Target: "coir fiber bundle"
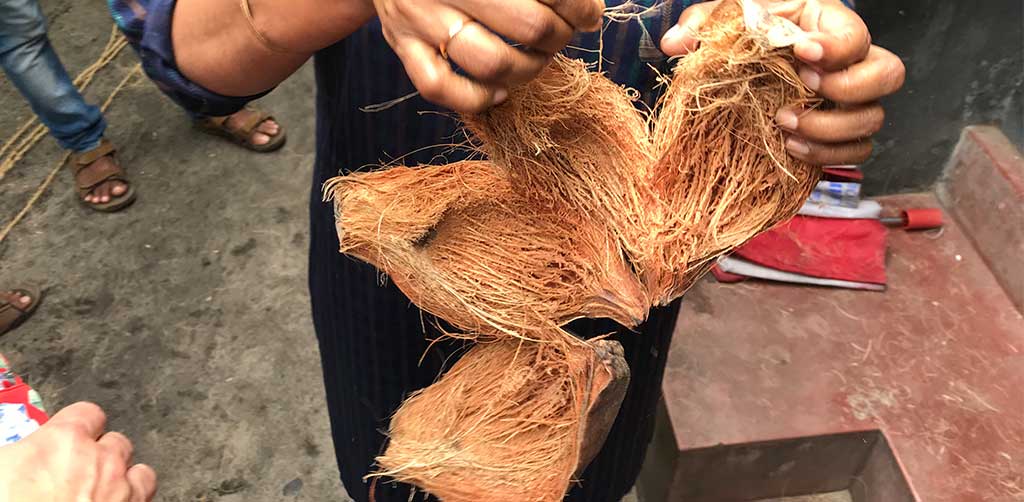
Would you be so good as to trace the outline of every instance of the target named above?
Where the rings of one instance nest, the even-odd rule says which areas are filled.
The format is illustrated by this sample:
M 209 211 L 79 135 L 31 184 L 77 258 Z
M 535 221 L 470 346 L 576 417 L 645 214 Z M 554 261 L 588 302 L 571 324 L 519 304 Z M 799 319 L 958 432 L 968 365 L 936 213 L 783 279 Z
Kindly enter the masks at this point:
M 488 161 L 468 161 L 448 165 L 392 169 L 351 175 L 333 180 L 329 188 L 335 193 L 339 233 L 342 251 L 372 264 L 387 274 L 418 306 L 468 333 L 543 339 L 561 335 L 557 327 L 579 317 L 609 317 L 629 326 L 643 320 L 649 307 L 643 287 L 622 256 L 614 236 L 604 224 L 582 213 L 551 205 L 533 205 L 514 192 L 504 171 Z
M 612 377 L 608 358 L 621 357 L 621 347 L 615 342 L 601 341 L 568 345 L 510 340 L 479 344 L 470 349 L 439 382 L 411 396 L 391 420 L 391 439 L 386 456 L 379 459 L 385 475 L 416 482 L 419 487 L 446 500 L 461 501 L 495 501 L 554 502 L 562 499 L 568 486 L 580 465 L 586 465 L 596 451 L 583 451 L 584 421 L 595 388 Z M 601 442 L 611 424 L 610 419 L 597 434 Z
M 726 2 L 713 13 L 709 28 L 700 34 L 701 48 L 678 62 L 672 81 L 662 98 L 653 131 L 653 142 L 658 160 L 652 171 L 651 186 L 666 205 L 657 256 L 652 257 L 644 278 L 654 303 L 664 305 L 681 295 L 720 256 L 796 213 L 819 179 L 819 170 L 787 155 L 782 131 L 774 124 L 775 112 L 786 106 L 810 106 L 816 101 L 812 92 L 803 85 L 793 67 L 794 59 L 791 49 L 774 46 L 791 43 L 803 32 L 784 19 L 770 16 L 751 1 L 742 8 L 738 2 Z
M 583 61 L 558 57 L 544 74 L 531 83 L 512 90 L 506 103 L 484 114 L 463 117 L 472 141 L 491 160 L 504 168 L 515 190 L 533 207 L 566 207 L 574 212 L 604 223 L 614 232 L 621 247 L 633 264 L 640 264 L 650 251 L 654 235 L 661 226 L 661 202 L 654 194 L 648 180 L 655 158 L 646 115 L 638 111 L 634 104 L 636 94 L 589 70 Z
M 629 326 L 637 325 L 652 305 L 665 304 L 682 294 L 719 256 L 795 213 L 817 181 L 817 169 L 789 157 L 773 118 L 779 107 L 812 104 L 813 96 L 795 75 L 790 45 L 799 32 L 791 23 L 769 16 L 751 2 L 731 0 L 717 9 L 701 36 L 701 48 L 679 61 L 653 118 L 635 109 L 631 94 L 576 62 L 559 57 L 538 79 L 511 92 L 508 102 L 482 115 L 463 118 L 474 143 L 490 160 L 352 174 L 330 181 L 325 192 L 335 200 L 342 251 L 376 265 L 419 306 L 473 335 L 453 335 L 484 341 L 436 383 L 407 401 L 392 420 L 390 446 L 378 460 L 388 477 L 416 485 L 448 502 L 559 501 L 594 443 L 579 434 L 593 418 L 580 406 L 595 399 L 595 389 L 585 381 L 596 366 L 593 348 L 558 327 L 577 317 L 609 317 Z

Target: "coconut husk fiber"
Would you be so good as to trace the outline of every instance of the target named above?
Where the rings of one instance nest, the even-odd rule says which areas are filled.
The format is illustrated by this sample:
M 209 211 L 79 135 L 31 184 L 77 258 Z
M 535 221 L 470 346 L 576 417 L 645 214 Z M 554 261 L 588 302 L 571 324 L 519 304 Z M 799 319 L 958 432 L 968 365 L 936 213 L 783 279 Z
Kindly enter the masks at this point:
M 414 472 L 417 486 L 448 501 L 561 501 L 570 482 L 595 455 L 612 424 L 628 384 L 628 372 L 619 343 L 607 340 L 568 345 L 508 340 L 475 344 L 437 383 L 411 396 L 391 420 L 391 439 L 386 455 L 380 459 L 384 474 L 402 479 Z
M 666 304 L 684 293 L 718 257 L 794 214 L 818 181 L 818 169 L 788 156 L 773 116 L 782 106 L 813 106 L 816 97 L 796 77 L 790 45 L 800 33 L 791 23 L 769 16 L 749 1 L 721 3 L 700 35 L 701 47 L 677 62 L 662 98 L 651 114 L 636 109 L 633 94 L 577 61 L 559 57 L 537 80 L 511 90 L 507 102 L 481 115 L 462 117 L 472 143 L 488 160 L 351 174 L 332 180 L 324 190 L 334 200 L 342 251 L 376 265 L 416 304 L 464 331 L 454 336 L 482 341 L 437 382 L 405 402 L 392 420 L 389 446 L 378 461 L 387 477 L 414 484 L 448 502 L 560 500 L 586 462 L 585 445 L 577 431 L 586 430 L 591 417 L 579 405 L 596 397 L 584 380 L 594 366 L 593 348 L 560 328 L 578 317 L 609 317 L 627 326 L 637 326 L 651 306 Z
M 381 171 L 354 174 L 333 180 L 328 188 L 334 191 L 342 251 L 379 267 L 416 305 L 466 332 L 502 337 L 512 336 L 539 340 L 561 335 L 557 327 L 579 317 L 608 317 L 630 326 L 644 319 L 650 306 L 643 287 L 616 244 L 613 233 L 601 222 L 578 212 L 550 206 L 532 206 L 513 190 L 503 170 L 490 161 L 467 161 L 453 164 L 415 168 L 398 167 Z

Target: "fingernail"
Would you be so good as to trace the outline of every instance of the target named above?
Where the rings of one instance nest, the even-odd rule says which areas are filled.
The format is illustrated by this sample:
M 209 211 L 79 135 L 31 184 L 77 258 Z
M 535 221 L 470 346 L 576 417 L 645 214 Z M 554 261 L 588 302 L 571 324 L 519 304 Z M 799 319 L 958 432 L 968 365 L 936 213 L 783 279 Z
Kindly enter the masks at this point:
M 820 43 L 812 40 L 806 40 L 801 42 L 800 42 L 795 46 L 794 50 L 800 58 L 808 62 L 817 62 L 822 59 L 824 50 Z
M 675 25 L 665 33 L 662 38 L 661 42 L 662 44 L 667 43 L 674 42 L 681 38 L 684 34 L 683 28 L 679 25 Z
M 494 92 L 493 98 L 493 104 L 498 105 L 504 102 L 508 97 L 508 91 L 505 89 L 499 89 Z
M 793 111 L 787 110 L 780 110 L 777 114 L 775 118 L 776 121 L 779 126 L 785 129 L 792 130 L 796 130 L 798 126 L 798 117 Z
M 791 153 L 797 155 L 806 155 L 809 153 L 810 149 L 806 142 L 800 139 L 793 137 L 791 137 L 786 140 L 786 149 Z
M 814 91 L 818 91 L 821 83 L 821 77 L 819 73 L 809 68 L 800 68 L 799 73 L 801 79 L 807 87 Z

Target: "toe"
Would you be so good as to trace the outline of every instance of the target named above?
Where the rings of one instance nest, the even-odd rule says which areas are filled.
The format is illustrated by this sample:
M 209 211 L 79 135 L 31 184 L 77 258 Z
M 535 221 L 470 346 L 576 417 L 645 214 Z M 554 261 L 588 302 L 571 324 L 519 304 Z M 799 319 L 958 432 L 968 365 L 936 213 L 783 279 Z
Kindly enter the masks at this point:
M 94 201 L 100 203 L 105 203 L 109 201 L 109 183 L 104 183 L 96 188 L 94 191 Z
M 127 192 L 127 185 L 123 182 L 118 181 L 113 183 L 113 185 L 110 191 L 111 195 L 115 197 L 119 197 L 123 195 Z
M 269 142 L 271 138 L 266 134 L 259 132 L 255 132 L 252 136 L 252 143 L 256 145 L 265 145 Z
M 269 119 L 260 124 L 257 130 L 263 133 L 271 136 L 276 135 L 280 130 L 280 126 L 274 121 Z

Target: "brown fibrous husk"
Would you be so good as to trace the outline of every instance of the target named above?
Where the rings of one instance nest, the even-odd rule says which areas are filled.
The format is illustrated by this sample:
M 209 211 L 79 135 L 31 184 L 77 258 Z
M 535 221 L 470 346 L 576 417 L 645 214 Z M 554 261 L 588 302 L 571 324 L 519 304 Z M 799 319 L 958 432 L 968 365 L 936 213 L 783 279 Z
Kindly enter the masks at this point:
M 579 438 L 588 376 L 593 371 L 591 350 L 586 344 L 562 345 L 508 340 L 476 344 L 435 384 L 412 395 L 391 419 L 391 438 L 386 455 L 379 459 L 384 475 L 415 483 L 420 488 L 449 501 L 483 501 L 557 502 L 562 499 L 577 467 L 577 458 L 581 446 Z
M 534 206 L 513 190 L 505 172 L 490 161 L 466 161 L 453 164 L 415 168 L 398 167 L 382 171 L 354 174 L 334 180 L 339 233 L 342 251 L 377 266 L 420 307 L 468 333 L 480 333 L 494 337 L 516 337 L 539 340 L 562 336 L 557 327 L 579 317 L 609 317 L 629 326 L 643 320 L 649 307 L 644 288 L 620 251 L 613 234 L 600 222 L 577 212 L 553 206 Z
M 406 402 L 392 420 L 390 446 L 378 460 L 387 476 L 418 486 L 448 502 L 559 500 L 570 482 L 580 439 L 570 431 L 581 428 L 578 404 L 588 396 L 580 376 L 587 372 L 586 345 L 558 327 L 577 317 L 610 317 L 627 326 L 637 326 L 650 306 L 663 305 L 683 294 L 720 256 L 795 213 L 818 181 L 817 169 L 789 156 L 773 116 L 782 106 L 813 105 L 816 99 L 795 74 L 791 49 L 772 47 L 762 34 L 747 30 L 738 2 L 724 2 L 700 36 L 701 48 L 680 60 L 653 117 L 636 110 L 632 93 L 589 71 L 583 63 L 559 57 L 537 80 L 512 90 L 506 103 L 484 114 L 463 118 L 474 144 L 489 160 L 348 175 L 331 181 L 326 190 L 335 200 L 342 251 L 377 265 L 414 303 L 471 334 L 458 336 L 484 341 L 441 379 Z
M 739 4 L 727 2 L 713 14 L 712 28 L 701 33 L 701 48 L 678 62 L 666 93 L 662 96 L 652 138 L 658 160 L 649 183 L 663 202 L 664 225 L 644 280 L 655 304 L 664 305 L 681 295 L 718 257 L 796 213 L 821 176 L 818 169 L 788 155 L 782 131 L 774 123 L 775 112 L 785 107 L 813 106 L 817 101 L 812 91 L 806 88 L 795 71 L 792 50 L 771 48 L 763 35 L 746 30 Z

